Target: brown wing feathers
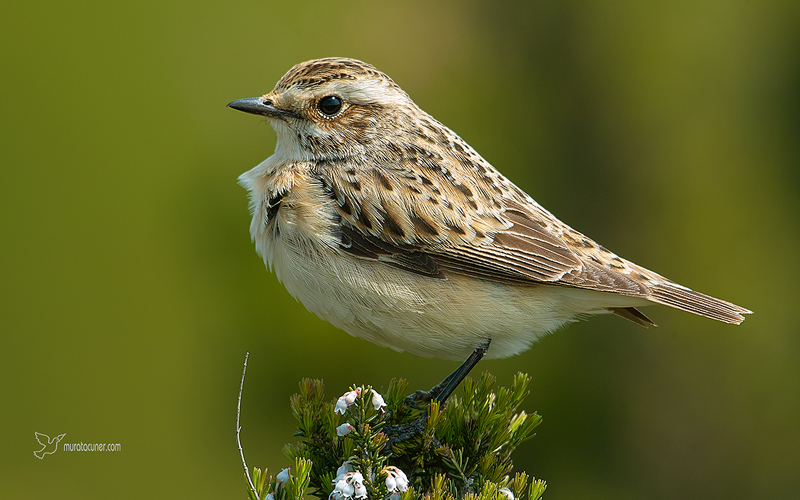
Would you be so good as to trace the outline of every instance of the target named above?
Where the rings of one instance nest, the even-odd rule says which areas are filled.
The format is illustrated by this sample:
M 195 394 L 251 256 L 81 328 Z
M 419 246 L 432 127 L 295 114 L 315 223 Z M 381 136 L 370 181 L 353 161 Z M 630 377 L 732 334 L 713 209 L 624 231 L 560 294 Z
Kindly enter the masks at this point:
M 377 173 L 373 167 L 360 173 L 349 171 L 344 177 L 333 164 L 319 171 L 323 184 L 338 204 L 341 217 L 341 250 L 359 257 L 377 260 L 429 277 L 446 278 L 448 273 L 464 274 L 483 279 L 521 285 L 545 284 L 566 286 L 643 298 L 724 322 L 738 324 L 749 311 L 731 303 L 689 290 L 645 269 L 624 260 L 558 221 L 515 188 L 509 189 L 502 176 L 458 180 L 445 168 L 428 170 L 425 176 L 413 175 L 414 169 L 402 168 L 402 162 Z M 655 324 L 635 308 L 608 308 L 612 313 L 645 326 Z M 390 198 L 380 195 L 383 190 L 395 191 Z M 486 193 L 504 193 L 490 199 Z

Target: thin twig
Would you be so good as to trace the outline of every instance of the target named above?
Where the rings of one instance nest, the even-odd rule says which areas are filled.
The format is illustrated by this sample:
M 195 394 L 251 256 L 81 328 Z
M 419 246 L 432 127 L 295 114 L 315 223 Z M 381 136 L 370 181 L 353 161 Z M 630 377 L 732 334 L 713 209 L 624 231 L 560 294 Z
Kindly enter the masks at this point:
M 260 500 L 253 482 L 251 478 L 244 454 L 240 439 L 240 432 L 242 428 L 240 425 L 241 404 L 243 387 L 247 366 L 247 362 L 249 357 L 249 352 L 247 352 L 245 358 L 243 371 L 238 398 L 236 428 L 237 426 L 236 435 L 237 443 L 245 473 L 248 482 L 251 490 L 256 500 Z

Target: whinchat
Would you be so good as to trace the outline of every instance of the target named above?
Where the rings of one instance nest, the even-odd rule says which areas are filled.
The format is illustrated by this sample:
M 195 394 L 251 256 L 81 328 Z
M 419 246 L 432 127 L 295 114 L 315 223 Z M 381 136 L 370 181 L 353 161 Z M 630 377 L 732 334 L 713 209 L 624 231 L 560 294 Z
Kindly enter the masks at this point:
M 249 192 L 252 217 L 250 232 L 257 251 L 289 292 L 313 313 L 350 334 L 396 350 L 449 359 L 463 359 L 478 346 L 491 344 L 487 358 L 509 357 L 526 349 L 538 338 L 586 315 L 610 312 L 645 326 L 653 324 L 637 307 L 658 303 L 731 324 L 740 324 L 751 310 L 696 292 L 622 258 L 561 222 L 495 169 L 459 136 L 418 107 L 392 79 L 369 64 L 348 58 L 326 58 L 295 65 L 267 95 L 230 102 L 231 108 L 265 116 L 278 134 L 275 153 L 238 179 Z

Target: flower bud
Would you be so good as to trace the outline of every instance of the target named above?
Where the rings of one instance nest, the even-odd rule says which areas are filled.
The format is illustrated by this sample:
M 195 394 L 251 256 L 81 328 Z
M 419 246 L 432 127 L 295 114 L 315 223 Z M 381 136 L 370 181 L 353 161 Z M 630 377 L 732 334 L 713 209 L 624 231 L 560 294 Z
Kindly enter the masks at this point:
M 345 393 L 342 397 L 345 401 L 348 406 L 353 404 L 355 401 L 360 395 L 360 391 L 357 389 L 358 390 L 349 391 Z
M 377 392 L 373 391 L 372 403 L 376 411 L 380 411 L 385 414 L 385 411 L 382 407 L 387 406 L 382 396 Z
M 336 428 L 337 434 L 338 436 L 343 437 L 347 435 L 355 429 L 352 425 L 348 423 L 344 423 Z
M 283 468 L 281 472 L 277 474 L 276 479 L 278 483 L 284 483 L 288 481 L 290 477 L 290 471 L 289 473 L 290 468 Z
M 340 414 L 344 414 L 348 406 L 348 405 L 343 395 L 343 397 L 338 398 L 336 405 L 335 406 L 335 413 Z

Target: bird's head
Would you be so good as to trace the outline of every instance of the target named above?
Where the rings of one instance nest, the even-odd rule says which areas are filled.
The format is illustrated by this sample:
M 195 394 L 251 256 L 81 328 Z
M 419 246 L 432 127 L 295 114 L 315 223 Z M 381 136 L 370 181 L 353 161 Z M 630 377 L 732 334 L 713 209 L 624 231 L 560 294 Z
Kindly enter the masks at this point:
M 273 90 L 264 96 L 237 100 L 227 104 L 231 108 L 267 117 L 278 134 L 278 144 L 276 150 L 288 159 L 304 159 L 327 160 L 354 158 L 408 130 L 407 121 L 420 111 L 403 90 L 386 75 L 370 65 L 357 60 L 344 58 L 325 58 L 298 64 L 282 77 Z

